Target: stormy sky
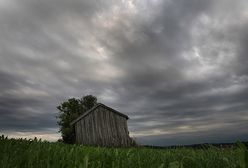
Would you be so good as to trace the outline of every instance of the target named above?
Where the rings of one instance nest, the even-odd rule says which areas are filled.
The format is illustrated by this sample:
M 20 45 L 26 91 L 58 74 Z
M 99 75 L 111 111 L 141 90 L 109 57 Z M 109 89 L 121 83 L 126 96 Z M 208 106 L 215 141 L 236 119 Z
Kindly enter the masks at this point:
M 130 133 L 139 143 L 154 145 L 173 145 L 212 142 L 233 142 L 237 140 L 248 140 L 248 0 L 121 0 L 0 0 L 0 133 L 13 137 L 38 137 L 53 141 L 59 138 L 58 128 L 55 117 L 58 112 L 55 106 L 71 97 L 79 98 L 85 95 L 90 94 L 97 96 L 99 101 L 129 116 L 128 125 Z

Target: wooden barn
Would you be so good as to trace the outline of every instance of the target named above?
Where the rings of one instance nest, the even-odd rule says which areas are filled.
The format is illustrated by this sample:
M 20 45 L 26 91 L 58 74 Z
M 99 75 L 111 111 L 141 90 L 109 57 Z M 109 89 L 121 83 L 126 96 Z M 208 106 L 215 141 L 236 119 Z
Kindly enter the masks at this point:
M 103 104 L 100 103 L 95 106 L 83 114 L 73 121 L 71 123 L 75 130 L 76 138 L 76 143 L 78 144 L 98 146 L 131 146 L 132 140 L 129 135 L 127 124 L 128 116 L 117 111 Z

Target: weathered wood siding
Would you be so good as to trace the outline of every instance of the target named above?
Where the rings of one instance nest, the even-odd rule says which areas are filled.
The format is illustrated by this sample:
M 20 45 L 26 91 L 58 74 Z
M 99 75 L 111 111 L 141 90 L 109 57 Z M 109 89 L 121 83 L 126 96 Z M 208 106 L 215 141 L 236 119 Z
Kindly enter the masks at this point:
M 101 107 L 97 108 L 89 114 L 80 120 L 75 124 L 76 138 L 76 142 L 79 144 L 89 145 L 100 146 L 130 146 L 131 144 L 131 140 L 128 133 L 127 123 L 127 119 L 126 118 L 115 113 L 105 108 L 100 106 Z

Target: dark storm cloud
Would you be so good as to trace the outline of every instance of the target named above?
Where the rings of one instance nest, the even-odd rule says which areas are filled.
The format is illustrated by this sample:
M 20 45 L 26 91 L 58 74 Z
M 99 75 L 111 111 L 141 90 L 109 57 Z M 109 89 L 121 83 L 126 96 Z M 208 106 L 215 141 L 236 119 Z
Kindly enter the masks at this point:
M 50 114 L 49 103 L 46 99 L 50 96 L 36 90 L 25 89 L 31 85 L 25 81 L 25 76 L 20 76 L 6 72 L 1 71 L 0 74 L 1 74 L 0 101 L 0 109 L 1 113 L 0 124 L 1 131 L 18 131 L 37 130 L 41 129 L 45 127 L 49 127 L 54 126 L 53 122 L 55 122 L 55 118 Z
M 130 116 L 129 125 L 130 133 L 144 143 L 166 145 L 176 143 L 181 144 L 224 141 L 233 141 L 239 138 L 243 140 L 247 139 L 246 127 L 248 111 L 248 96 L 247 41 L 248 5 L 245 0 L 233 1 L 192 0 L 158 1 L 125 1 L 47 0 L 41 1 L 25 0 L 21 2 L 12 0 L 7 2 L 0 0 L 0 123 L 1 132 L 18 137 L 20 132 L 29 135 L 40 135 L 44 134 L 43 138 L 53 139 L 58 129 L 56 125 L 56 106 L 62 101 L 70 97 L 80 97 L 87 94 L 95 94 L 100 101 Z M 194 141 L 197 136 L 199 141 Z M 223 134 L 222 138 L 217 135 Z

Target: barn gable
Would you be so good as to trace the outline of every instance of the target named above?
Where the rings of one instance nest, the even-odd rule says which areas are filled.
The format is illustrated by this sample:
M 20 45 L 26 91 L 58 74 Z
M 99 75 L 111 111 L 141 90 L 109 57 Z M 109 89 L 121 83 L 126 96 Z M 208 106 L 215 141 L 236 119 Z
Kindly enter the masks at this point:
M 121 116 L 127 118 L 125 119 L 129 119 L 129 118 L 128 116 L 117 111 L 101 103 L 98 103 L 98 104 L 87 111 L 71 122 L 70 124 L 73 125 L 80 120 L 92 112 L 96 109 L 100 107 L 102 107 L 109 110 L 110 111 L 115 113 Z

